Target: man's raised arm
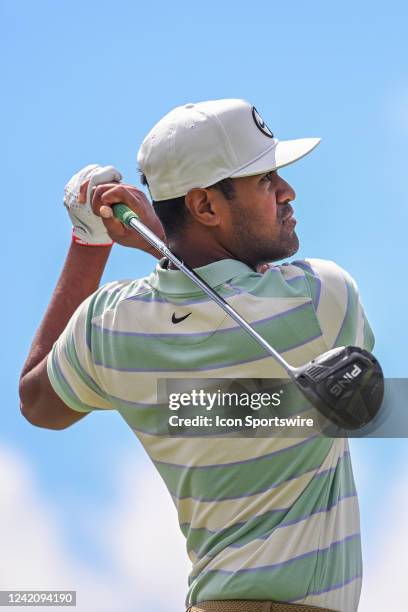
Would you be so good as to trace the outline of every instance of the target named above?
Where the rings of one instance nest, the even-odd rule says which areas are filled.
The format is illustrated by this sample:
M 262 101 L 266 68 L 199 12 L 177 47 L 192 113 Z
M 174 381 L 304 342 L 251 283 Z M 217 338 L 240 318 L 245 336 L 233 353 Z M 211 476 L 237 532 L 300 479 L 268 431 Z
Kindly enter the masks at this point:
M 111 248 L 104 246 L 88 248 L 72 242 L 60 277 L 48 308 L 33 341 L 29 354 L 21 374 L 20 387 L 21 410 L 26 419 L 36 426 L 54 429 L 64 429 L 84 417 L 87 413 L 76 412 L 65 405 L 53 389 L 49 381 L 47 373 L 47 357 L 54 343 L 64 330 L 70 318 L 80 304 L 98 288 Z
M 34 339 L 21 374 L 20 387 L 21 411 L 28 421 L 37 426 L 52 429 L 64 429 L 84 417 L 88 413 L 74 410 L 66 405 L 52 387 L 47 372 L 47 358 L 54 344 L 65 329 L 72 316 L 81 303 L 97 290 L 114 241 L 123 245 L 144 250 L 157 256 L 145 242 L 110 216 L 111 211 L 108 207 L 115 202 L 122 201 L 135 211 L 153 231 L 163 238 L 163 230 L 150 204 L 142 192 L 134 187 L 115 183 L 121 179 L 121 175 L 112 167 L 101 168 L 94 165 L 85 168 L 74 176 L 66 186 L 64 202 L 73 223 L 73 239 L 61 274 L 47 310 Z M 99 171 L 99 186 L 93 190 L 93 197 L 91 206 L 91 187 L 96 185 L 95 176 Z M 102 215 L 108 217 L 102 221 Z

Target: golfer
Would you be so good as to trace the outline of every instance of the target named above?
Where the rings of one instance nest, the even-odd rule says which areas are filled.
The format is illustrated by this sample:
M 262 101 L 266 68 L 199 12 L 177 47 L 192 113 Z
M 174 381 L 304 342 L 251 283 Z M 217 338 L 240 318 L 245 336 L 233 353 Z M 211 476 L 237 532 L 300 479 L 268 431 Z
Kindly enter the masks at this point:
M 65 203 L 73 223 L 73 238 L 61 276 L 31 348 L 22 373 L 20 390 L 22 413 L 33 425 L 53 429 L 65 429 L 94 410 L 117 410 L 139 438 L 172 495 L 192 565 L 185 607 L 192 612 L 309 612 L 316 610 L 355 612 L 358 608 L 362 575 L 359 511 L 347 440 L 310 436 L 302 438 L 271 437 L 166 436 L 159 428 L 168 421 L 169 407 L 159 403 L 158 379 L 217 378 L 272 379 L 286 376 L 280 365 L 180 271 L 163 258 L 148 277 L 109 283 L 97 288 L 114 242 L 158 255 L 144 240 L 113 217 L 111 205 L 122 201 L 183 260 L 192 267 L 295 367 L 336 346 L 357 345 L 372 351 L 374 339 L 359 299 L 357 287 L 350 275 L 332 261 L 310 259 L 281 264 L 271 263 L 293 256 L 299 248 L 293 204 L 296 193 L 277 171 L 314 150 L 320 139 L 278 140 L 253 105 L 244 100 L 228 99 L 189 104 L 174 109 L 155 125 L 139 148 L 138 162 L 154 206 L 138 188 L 120 183 L 121 175 L 112 167 L 89 166 L 72 177 L 65 190 Z

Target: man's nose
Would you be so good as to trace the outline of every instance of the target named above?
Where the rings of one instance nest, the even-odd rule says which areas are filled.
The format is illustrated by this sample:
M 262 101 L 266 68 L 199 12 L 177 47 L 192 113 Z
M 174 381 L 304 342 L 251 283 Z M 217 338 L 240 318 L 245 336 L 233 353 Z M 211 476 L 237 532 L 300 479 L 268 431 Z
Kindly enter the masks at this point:
M 295 191 L 292 186 L 279 176 L 280 181 L 277 192 L 277 203 L 282 204 L 286 202 L 295 200 L 296 196 Z

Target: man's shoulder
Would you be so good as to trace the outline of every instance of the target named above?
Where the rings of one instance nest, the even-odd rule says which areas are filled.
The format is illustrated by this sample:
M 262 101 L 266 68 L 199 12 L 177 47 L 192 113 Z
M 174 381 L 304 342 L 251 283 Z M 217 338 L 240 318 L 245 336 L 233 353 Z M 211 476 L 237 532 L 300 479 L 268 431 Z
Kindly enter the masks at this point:
M 307 273 L 312 274 L 316 274 L 320 273 L 325 274 L 329 274 L 333 276 L 340 276 L 349 275 L 346 270 L 333 260 L 317 258 L 304 258 L 306 259 L 295 260 L 290 262 L 286 262 L 277 266 L 282 271 L 293 268 L 298 268 Z
M 273 279 L 273 273 L 280 275 L 283 280 L 289 282 L 295 279 L 303 278 L 308 283 L 316 283 L 316 282 L 335 285 L 339 283 L 349 282 L 355 286 L 355 282 L 349 272 L 332 260 L 316 258 L 307 258 L 279 264 L 270 263 L 266 273 L 271 272 L 270 278 Z
M 125 279 L 112 281 L 102 284 L 89 299 L 93 310 L 98 311 L 114 308 L 124 300 L 130 299 L 152 290 L 146 283 L 146 278 L 139 279 Z
M 349 272 L 333 260 L 322 259 L 318 258 L 306 258 L 301 260 L 295 260 L 291 262 L 275 266 L 284 278 L 289 278 L 300 275 L 303 276 L 308 284 L 318 284 L 330 287 L 335 291 L 338 286 L 350 285 L 356 292 L 357 288 L 356 282 Z

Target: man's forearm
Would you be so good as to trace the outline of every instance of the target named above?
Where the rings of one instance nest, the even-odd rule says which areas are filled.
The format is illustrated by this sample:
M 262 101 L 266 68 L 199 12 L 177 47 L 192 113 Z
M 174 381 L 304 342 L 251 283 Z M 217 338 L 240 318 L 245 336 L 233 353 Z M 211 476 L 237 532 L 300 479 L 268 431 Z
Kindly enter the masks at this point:
M 87 247 L 72 242 L 62 271 L 48 308 L 34 338 L 25 364 L 22 371 L 21 377 L 34 368 L 50 351 L 54 343 L 65 328 L 72 315 L 80 304 L 98 288 L 104 270 L 112 247 L 100 246 Z

